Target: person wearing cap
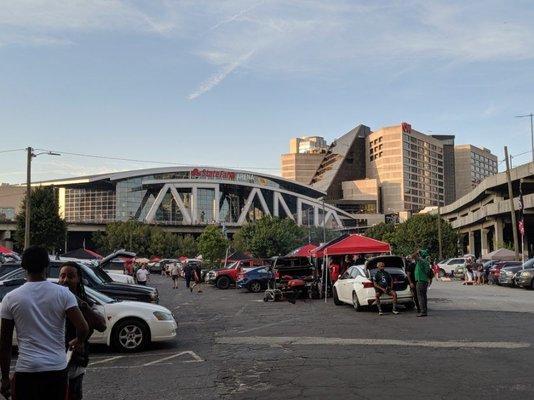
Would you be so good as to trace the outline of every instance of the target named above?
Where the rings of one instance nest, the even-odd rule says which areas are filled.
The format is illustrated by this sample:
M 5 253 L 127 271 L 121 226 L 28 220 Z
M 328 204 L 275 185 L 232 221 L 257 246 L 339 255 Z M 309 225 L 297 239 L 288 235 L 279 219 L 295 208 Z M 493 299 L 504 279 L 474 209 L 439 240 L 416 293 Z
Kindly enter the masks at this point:
M 417 296 L 420 309 L 420 313 L 416 316 L 421 317 L 427 317 L 427 294 L 428 288 L 431 283 L 432 279 L 432 272 L 428 258 L 428 250 L 421 250 L 413 255 L 416 261 L 415 270 L 415 276 Z

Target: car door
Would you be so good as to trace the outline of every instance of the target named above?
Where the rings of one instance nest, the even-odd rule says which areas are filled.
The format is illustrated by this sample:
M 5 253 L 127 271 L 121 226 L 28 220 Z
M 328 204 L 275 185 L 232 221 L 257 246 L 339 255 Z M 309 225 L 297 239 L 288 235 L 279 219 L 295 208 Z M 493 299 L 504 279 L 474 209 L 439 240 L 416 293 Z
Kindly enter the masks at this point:
M 355 275 L 353 280 L 352 289 L 357 294 L 359 299 L 360 299 L 360 302 L 367 297 L 364 292 L 367 290 L 362 283 L 366 282 L 370 282 L 370 280 L 365 274 L 365 267 L 360 268 L 356 268 L 354 272 Z M 352 300 L 352 292 L 351 294 L 351 302 Z
M 354 267 L 351 267 L 340 277 L 338 286 L 340 289 L 338 296 L 342 301 L 347 302 L 351 302 L 352 285 L 353 281 L 352 274 Z

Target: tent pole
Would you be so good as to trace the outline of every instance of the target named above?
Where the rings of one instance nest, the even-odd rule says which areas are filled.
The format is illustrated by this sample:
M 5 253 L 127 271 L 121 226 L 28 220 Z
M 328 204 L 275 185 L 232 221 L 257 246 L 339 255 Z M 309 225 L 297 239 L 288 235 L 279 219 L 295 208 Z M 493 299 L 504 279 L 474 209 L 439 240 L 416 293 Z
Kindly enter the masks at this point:
M 326 256 L 325 271 L 325 303 L 327 303 L 327 294 L 328 286 L 327 288 L 328 281 L 328 277 L 329 273 L 328 268 L 328 256 Z

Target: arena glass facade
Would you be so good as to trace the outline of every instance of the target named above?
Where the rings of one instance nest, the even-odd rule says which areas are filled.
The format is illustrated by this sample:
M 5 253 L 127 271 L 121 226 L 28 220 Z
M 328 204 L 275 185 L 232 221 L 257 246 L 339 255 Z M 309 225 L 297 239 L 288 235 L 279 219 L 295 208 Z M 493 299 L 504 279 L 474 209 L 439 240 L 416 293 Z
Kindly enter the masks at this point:
M 203 167 L 174 167 L 132 171 L 53 181 L 41 182 L 40 185 L 52 185 L 58 189 L 60 213 L 69 225 L 104 225 L 111 222 L 133 220 L 174 228 L 181 232 L 187 232 L 191 228 L 200 228 L 209 224 L 217 224 L 236 228 L 267 215 L 291 218 L 300 225 L 321 227 L 324 223 L 330 229 L 349 229 L 355 225 L 355 221 L 351 215 L 323 201 L 325 193 L 311 187 L 278 177 L 245 171 Z

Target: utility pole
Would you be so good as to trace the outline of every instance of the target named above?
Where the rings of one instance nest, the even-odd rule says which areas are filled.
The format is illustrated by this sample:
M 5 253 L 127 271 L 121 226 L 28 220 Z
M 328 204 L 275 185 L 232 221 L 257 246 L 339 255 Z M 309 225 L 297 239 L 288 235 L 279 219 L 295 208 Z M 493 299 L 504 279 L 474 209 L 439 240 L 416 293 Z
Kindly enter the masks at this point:
M 31 204 L 30 200 L 31 194 L 31 164 L 33 156 L 33 150 L 30 146 L 27 149 L 27 168 L 26 191 L 25 218 L 25 228 L 24 245 L 24 249 L 27 249 L 30 245 L 30 212 Z
M 504 149 L 506 161 L 506 171 L 508 190 L 510 209 L 512 224 L 512 228 L 514 244 L 515 258 L 516 261 L 519 261 L 519 251 L 518 238 L 516 216 L 515 212 L 514 199 L 512 185 L 510 170 L 510 163 L 507 146 L 505 146 Z
M 533 163 L 534 161 L 534 125 L 533 120 L 534 114 L 532 113 L 529 114 L 516 116 L 516 118 L 530 118 L 531 139 L 531 144 L 532 158 Z
M 438 232 L 439 252 L 439 258 L 440 262 L 443 258 L 442 249 L 442 238 L 441 219 L 441 206 L 438 206 L 437 210 L 438 216 Z
M 54 156 L 60 156 L 60 154 L 51 151 L 47 151 L 35 154 L 33 147 L 27 147 L 27 169 L 26 192 L 25 217 L 25 226 L 24 245 L 24 249 L 27 249 L 31 245 L 30 240 L 30 231 L 31 219 L 30 215 L 31 204 L 30 200 L 31 196 L 31 167 L 32 159 L 40 155 L 44 154 Z

